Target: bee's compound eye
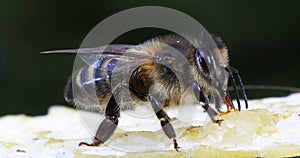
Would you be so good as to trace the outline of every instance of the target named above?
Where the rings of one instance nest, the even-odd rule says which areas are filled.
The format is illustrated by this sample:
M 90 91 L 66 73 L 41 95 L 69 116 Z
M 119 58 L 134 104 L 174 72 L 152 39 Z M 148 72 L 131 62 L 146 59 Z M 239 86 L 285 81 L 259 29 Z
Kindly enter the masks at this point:
M 209 63 L 210 61 L 208 60 L 210 60 L 209 56 L 206 53 L 206 52 L 200 49 L 195 49 L 195 60 L 196 60 L 195 62 L 199 71 L 202 73 L 207 74 L 209 74 L 209 69 L 206 61 L 207 59 Z

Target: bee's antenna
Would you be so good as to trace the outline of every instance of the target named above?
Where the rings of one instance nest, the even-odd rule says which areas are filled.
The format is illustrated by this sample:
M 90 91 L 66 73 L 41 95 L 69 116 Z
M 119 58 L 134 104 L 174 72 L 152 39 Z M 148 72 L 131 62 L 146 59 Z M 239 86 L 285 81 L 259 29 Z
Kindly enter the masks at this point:
M 237 88 L 235 79 L 233 75 L 233 73 L 231 69 L 233 68 L 231 67 L 227 66 L 229 67 L 225 67 L 225 69 L 229 74 L 232 81 L 234 91 L 235 95 L 238 105 L 238 109 L 240 112 L 241 108 L 239 97 L 239 94 Z
M 288 91 L 294 93 L 298 93 L 300 92 L 300 88 L 292 87 L 283 86 L 271 85 L 245 85 L 245 87 L 244 85 L 245 89 L 250 90 L 275 90 Z M 229 89 L 232 89 L 230 86 Z
M 246 94 L 245 87 L 243 83 L 240 75 L 239 74 L 238 70 L 235 68 L 230 66 L 230 69 L 237 75 L 240 86 L 240 88 L 241 88 L 245 103 L 246 109 L 248 109 L 248 99 Z

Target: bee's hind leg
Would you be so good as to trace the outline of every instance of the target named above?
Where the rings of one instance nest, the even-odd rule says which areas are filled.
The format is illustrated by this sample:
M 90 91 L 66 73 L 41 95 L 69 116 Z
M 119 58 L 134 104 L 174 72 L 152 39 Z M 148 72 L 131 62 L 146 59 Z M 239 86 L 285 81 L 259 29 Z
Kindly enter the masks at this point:
M 174 129 L 171 123 L 170 124 L 170 119 L 164 110 L 163 110 L 161 105 L 158 100 L 151 96 L 149 96 L 149 99 L 151 103 L 153 109 L 156 114 L 156 115 L 160 121 L 162 128 L 164 132 L 167 136 L 169 138 L 173 140 L 174 148 L 177 151 L 179 151 L 180 147 L 178 145 L 176 138 L 176 134 Z
M 118 119 L 120 115 L 120 108 L 115 99 L 113 95 L 112 95 L 106 108 L 105 115 L 106 118 L 102 121 L 97 130 L 95 138 L 94 138 L 92 143 L 81 142 L 79 145 L 79 146 L 83 145 L 92 146 L 97 146 L 104 143 L 105 141 L 109 139 L 114 132 L 118 124 Z

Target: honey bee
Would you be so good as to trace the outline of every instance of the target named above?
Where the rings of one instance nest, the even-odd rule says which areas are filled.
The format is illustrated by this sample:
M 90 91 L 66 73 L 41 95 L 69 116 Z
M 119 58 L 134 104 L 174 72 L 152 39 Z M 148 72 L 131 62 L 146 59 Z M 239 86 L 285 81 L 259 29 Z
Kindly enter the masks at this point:
M 227 106 L 227 112 L 236 110 L 227 90 L 227 81 L 231 79 L 239 110 L 241 109 L 238 89 L 236 84 L 239 84 L 245 103 L 246 109 L 248 106 L 247 97 L 242 80 L 237 70 L 229 65 L 228 52 L 227 47 L 219 36 L 211 34 L 210 38 L 214 41 L 216 48 L 211 48 L 204 44 L 204 41 L 178 35 L 168 35 L 156 37 L 138 45 L 129 45 L 115 44 L 94 48 L 89 48 L 48 51 L 44 53 L 78 53 L 89 64 L 73 74 L 67 84 L 65 91 L 65 100 L 73 105 L 87 109 L 101 109 L 105 114 L 105 118 L 99 126 L 92 143 L 82 142 L 78 145 L 97 146 L 104 143 L 109 139 L 116 129 L 120 115 L 120 110 L 125 109 L 124 104 L 119 98 L 123 93 L 118 89 L 127 88 L 134 101 L 141 103 L 149 103 L 155 112 L 157 117 L 160 121 L 163 130 L 167 137 L 173 140 L 174 148 L 177 152 L 179 148 L 176 138 L 176 134 L 171 124 L 171 120 L 164 108 L 171 106 L 176 106 L 180 104 L 181 93 L 183 88 L 180 84 L 176 74 L 172 69 L 163 63 L 172 63 L 172 52 L 165 54 L 167 47 L 171 47 L 180 52 L 183 57 L 187 60 L 191 67 L 182 68 L 183 75 L 192 88 L 195 98 L 208 114 L 212 121 L 220 125 L 223 120 L 215 118 L 220 112 L 220 105 L 225 102 Z M 129 76 L 128 83 L 119 85 L 114 88 L 111 86 L 113 78 L 117 78 L 116 82 L 122 75 Z M 83 95 L 90 92 L 93 88 L 99 105 L 94 105 L 92 99 Z M 211 107 L 209 100 L 209 94 L 213 94 L 217 96 L 215 100 L 215 109 Z M 75 90 L 77 94 L 73 94 Z

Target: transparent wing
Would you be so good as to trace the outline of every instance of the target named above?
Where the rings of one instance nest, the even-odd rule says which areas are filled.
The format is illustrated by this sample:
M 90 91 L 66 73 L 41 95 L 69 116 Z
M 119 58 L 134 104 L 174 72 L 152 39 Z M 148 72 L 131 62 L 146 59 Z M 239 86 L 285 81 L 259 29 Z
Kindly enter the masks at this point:
M 81 104 L 84 109 L 91 109 L 95 110 L 101 107 L 107 103 L 107 99 L 111 95 L 112 91 L 120 86 L 128 84 L 132 73 L 137 67 L 145 63 L 153 62 L 157 58 L 146 54 L 133 45 L 110 45 L 106 46 L 92 48 L 71 49 L 63 50 L 58 50 L 41 52 L 44 54 L 55 53 L 73 54 L 77 54 L 77 58 L 85 63 L 80 62 L 75 59 L 74 64 L 75 69 L 72 78 L 72 86 L 74 101 L 77 107 L 81 107 Z M 125 101 L 131 99 L 129 93 L 128 88 L 122 87 L 122 98 L 117 99 Z
M 112 58 L 126 60 L 126 59 L 133 60 L 153 60 L 151 61 L 157 60 L 157 57 L 152 56 L 147 54 L 141 53 L 143 51 L 139 49 L 134 45 L 113 44 L 111 45 L 104 46 L 92 48 L 66 49 L 67 50 L 55 50 L 40 52 L 44 54 L 56 53 L 73 54 L 77 54 L 83 61 L 89 65 L 92 65 L 100 59 L 101 61 L 102 59 L 103 58 Z

